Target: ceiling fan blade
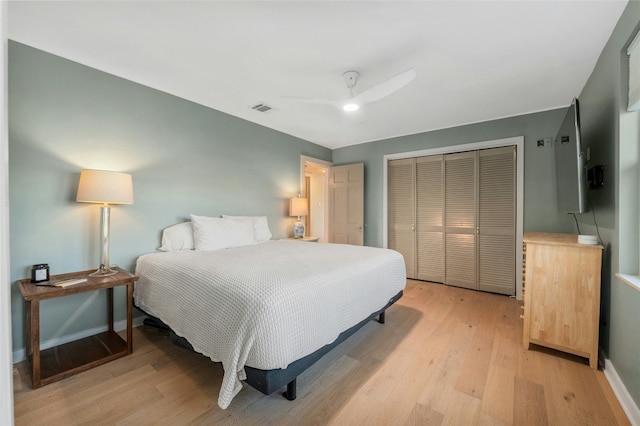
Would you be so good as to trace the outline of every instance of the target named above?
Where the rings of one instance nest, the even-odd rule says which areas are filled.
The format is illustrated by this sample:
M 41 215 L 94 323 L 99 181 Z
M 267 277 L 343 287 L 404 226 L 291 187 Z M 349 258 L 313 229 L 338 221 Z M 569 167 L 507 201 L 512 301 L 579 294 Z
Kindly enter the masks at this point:
M 416 71 L 413 69 L 409 69 L 361 93 L 352 99 L 354 103 L 363 104 L 374 102 L 379 100 L 395 92 L 411 82 L 416 76 Z

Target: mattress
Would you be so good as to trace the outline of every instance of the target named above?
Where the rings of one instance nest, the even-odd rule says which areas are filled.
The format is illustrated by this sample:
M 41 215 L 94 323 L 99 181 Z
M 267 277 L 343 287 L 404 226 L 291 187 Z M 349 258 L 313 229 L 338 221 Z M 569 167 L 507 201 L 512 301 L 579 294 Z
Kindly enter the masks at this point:
M 265 242 L 257 245 L 210 251 L 176 251 L 143 255 L 137 260 L 136 273 L 139 277 L 134 290 L 134 302 L 146 312 L 162 320 L 178 335 L 188 340 L 196 351 L 223 365 L 224 375 L 217 404 L 225 409 L 242 387 L 242 381 L 246 378 L 244 367 L 248 366 L 263 370 L 284 369 L 291 363 L 334 341 L 339 334 L 386 305 L 390 299 L 405 287 L 406 277 L 404 259 L 398 252 L 386 249 L 338 244 L 323 244 L 282 240 Z

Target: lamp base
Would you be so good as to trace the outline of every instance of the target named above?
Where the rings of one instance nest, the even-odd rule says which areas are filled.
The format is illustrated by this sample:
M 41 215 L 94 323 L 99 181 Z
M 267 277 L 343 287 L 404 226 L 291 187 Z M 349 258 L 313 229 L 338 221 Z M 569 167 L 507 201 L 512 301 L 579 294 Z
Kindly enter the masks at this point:
M 304 236 L 304 232 L 305 228 L 303 223 L 300 221 L 296 221 L 293 227 L 293 237 L 297 239 L 298 238 L 303 238 Z
M 110 269 L 109 267 L 105 267 L 104 265 L 101 265 L 99 269 L 92 273 L 88 275 L 91 277 L 98 277 L 96 278 L 106 277 L 114 275 L 118 273 L 118 271 Z

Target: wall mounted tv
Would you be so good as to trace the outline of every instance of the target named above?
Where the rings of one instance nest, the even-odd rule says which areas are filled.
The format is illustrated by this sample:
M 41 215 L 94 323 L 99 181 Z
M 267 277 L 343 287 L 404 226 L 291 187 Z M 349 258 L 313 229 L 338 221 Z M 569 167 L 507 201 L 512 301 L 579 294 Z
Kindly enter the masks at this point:
M 558 210 L 563 213 L 582 213 L 587 211 L 586 188 L 586 166 L 581 148 L 581 140 L 579 110 L 579 104 L 578 99 L 574 99 L 566 114 L 559 131 L 554 141 L 557 191 L 558 201 Z

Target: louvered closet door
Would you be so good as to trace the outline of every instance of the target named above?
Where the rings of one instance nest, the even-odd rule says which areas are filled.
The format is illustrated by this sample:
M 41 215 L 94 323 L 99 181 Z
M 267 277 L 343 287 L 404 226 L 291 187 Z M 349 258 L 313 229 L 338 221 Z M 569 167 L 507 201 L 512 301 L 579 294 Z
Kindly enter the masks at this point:
M 392 160 L 388 162 L 388 192 L 388 247 L 399 252 L 404 256 L 407 273 L 407 278 L 416 278 L 415 269 L 415 225 L 415 159 Z
M 516 191 L 515 146 L 482 150 L 478 152 L 479 172 L 479 198 L 478 273 L 478 282 L 480 290 L 510 295 L 515 295 L 515 253 Z
M 445 155 L 445 284 L 472 289 L 477 289 L 476 258 L 476 196 L 477 192 L 476 179 L 476 161 L 477 151 L 465 152 Z
M 444 188 L 443 179 L 443 155 L 435 155 L 434 156 L 420 157 L 416 159 L 416 275 L 416 279 L 444 283 L 444 238 L 443 215 L 444 202 L 443 193 Z

